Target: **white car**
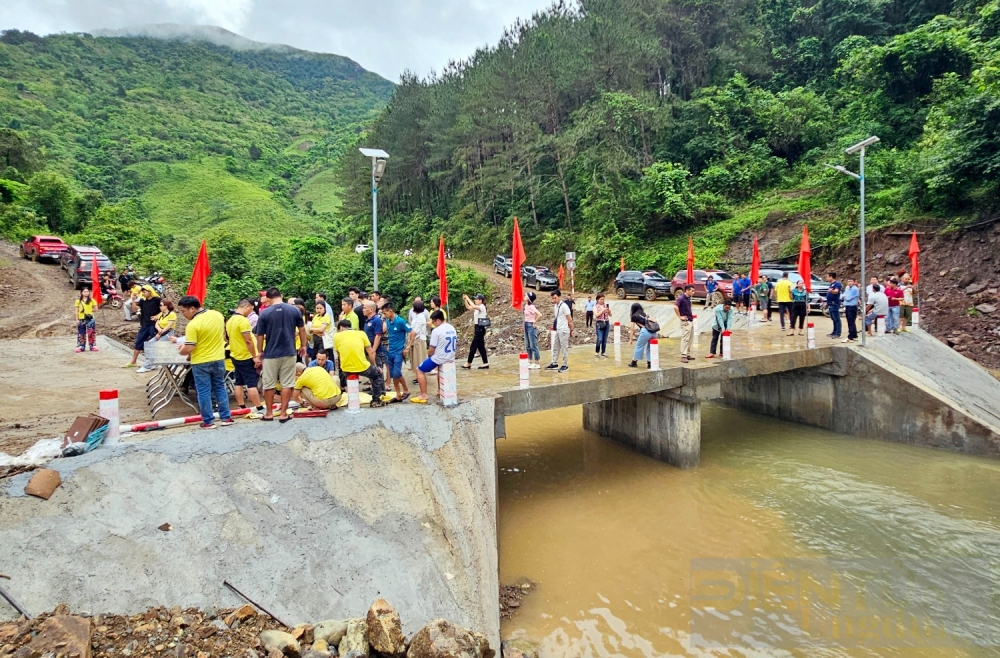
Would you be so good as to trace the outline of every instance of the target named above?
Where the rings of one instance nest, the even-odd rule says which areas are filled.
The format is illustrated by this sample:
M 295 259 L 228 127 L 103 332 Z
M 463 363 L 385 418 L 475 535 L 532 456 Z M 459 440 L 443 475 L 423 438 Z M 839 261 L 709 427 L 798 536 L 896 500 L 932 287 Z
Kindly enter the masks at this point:
M 358 244 L 355 249 L 356 254 L 360 254 L 370 249 L 370 246 L 366 244 Z

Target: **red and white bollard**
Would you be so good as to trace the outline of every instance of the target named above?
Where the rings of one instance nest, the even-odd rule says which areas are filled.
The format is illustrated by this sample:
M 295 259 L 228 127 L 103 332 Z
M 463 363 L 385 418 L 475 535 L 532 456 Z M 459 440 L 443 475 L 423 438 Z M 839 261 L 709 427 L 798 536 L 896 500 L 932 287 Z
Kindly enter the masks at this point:
M 529 388 L 529 357 L 527 353 L 521 353 L 519 356 L 519 380 L 520 388 Z
M 722 346 L 722 360 L 731 360 L 731 332 L 728 330 L 722 332 L 721 338 Z
M 880 337 L 884 337 L 886 329 L 885 324 L 885 315 L 878 315 L 876 318 L 876 335 Z
M 757 314 L 757 307 L 756 303 L 751 303 L 749 310 L 749 325 L 752 327 L 757 327 L 759 320 Z
M 456 406 L 458 404 L 457 391 L 457 380 L 455 362 L 447 362 L 439 366 L 438 387 L 438 394 L 442 405 L 446 407 Z
M 658 339 L 654 338 L 649 341 L 649 349 L 650 353 L 649 360 L 651 370 L 660 370 L 659 348 L 658 343 Z
M 347 376 L 348 405 L 347 412 L 353 414 L 360 413 L 360 390 L 359 377 L 355 373 Z
M 807 324 L 807 329 L 806 333 L 807 339 L 807 349 L 816 349 L 815 328 L 814 323 L 811 322 Z
M 692 315 L 693 331 L 693 335 L 692 346 L 697 350 L 699 347 L 699 333 L 700 333 L 697 315 Z
M 918 307 L 913 307 L 912 311 L 912 315 L 910 325 L 914 329 L 919 329 L 919 311 Z
M 119 442 L 120 436 L 119 411 L 119 400 L 118 391 L 114 389 L 102 390 L 99 393 L 99 416 L 108 420 L 109 424 L 104 441 L 107 444 L 115 444 Z
M 616 361 L 621 361 L 621 325 L 619 321 L 615 321 L 613 329 L 613 339 L 615 358 Z

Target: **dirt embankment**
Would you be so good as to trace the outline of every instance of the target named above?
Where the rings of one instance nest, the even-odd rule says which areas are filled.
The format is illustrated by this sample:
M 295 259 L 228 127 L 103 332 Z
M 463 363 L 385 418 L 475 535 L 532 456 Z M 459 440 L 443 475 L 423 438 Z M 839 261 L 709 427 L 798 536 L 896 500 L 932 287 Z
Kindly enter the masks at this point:
M 921 327 L 963 354 L 995 372 L 1000 370 L 1000 222 L 961 231 L 946 231 L 916 226 L 920 245 L 918 299 Z M 911 227 L 894 225 L 891 229 L 869 233 L 867 239 L 867 275 L 884 278 L 910 268 L 908 253 Z M 813 272 L 836 271 L 842 280 L 849 276 L 860 277 L 859 240 L 833 252 L 813 252 Z M 793 217 L 767 226 L 758 235 L 763 260 L 776 257 L 779 248 L 800 232 L 803 218 Z M 737 262 L 750 261 L 753 233 L 747 233 L 732 243 L 727 257 Z

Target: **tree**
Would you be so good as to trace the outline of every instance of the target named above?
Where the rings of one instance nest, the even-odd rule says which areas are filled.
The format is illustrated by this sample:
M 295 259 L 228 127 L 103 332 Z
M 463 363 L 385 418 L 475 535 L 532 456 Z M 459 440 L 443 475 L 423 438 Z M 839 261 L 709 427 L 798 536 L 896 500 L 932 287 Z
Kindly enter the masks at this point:
M 37 212 L 45 217 L 50 230 L 59 233 L 67 233 L 76 231 L 79 227 L 79 221 L 74 208 L 74 195 L 69 181 L 60 174 L 50 171 L 43 171 L 34 175 L 29 182 L 28 204 Z

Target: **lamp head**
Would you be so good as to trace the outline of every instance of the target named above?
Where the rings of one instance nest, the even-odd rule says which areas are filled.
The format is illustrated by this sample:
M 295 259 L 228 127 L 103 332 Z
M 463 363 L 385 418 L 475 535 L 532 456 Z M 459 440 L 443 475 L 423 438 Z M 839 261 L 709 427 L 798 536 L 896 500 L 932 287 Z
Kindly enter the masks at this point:
M 858 152 L 863 149 L 880 141 L 879 137 L 875 136 L 871 136 L 863 141 L 856 144 L 846 149 L 846 154 L 853 154 Z
M 387 160 L 383 158 L 377 158 L 374 163 L 373 175 L 376 183 L 380 182 L 381 179 L 384 174 L 387 164 Z

